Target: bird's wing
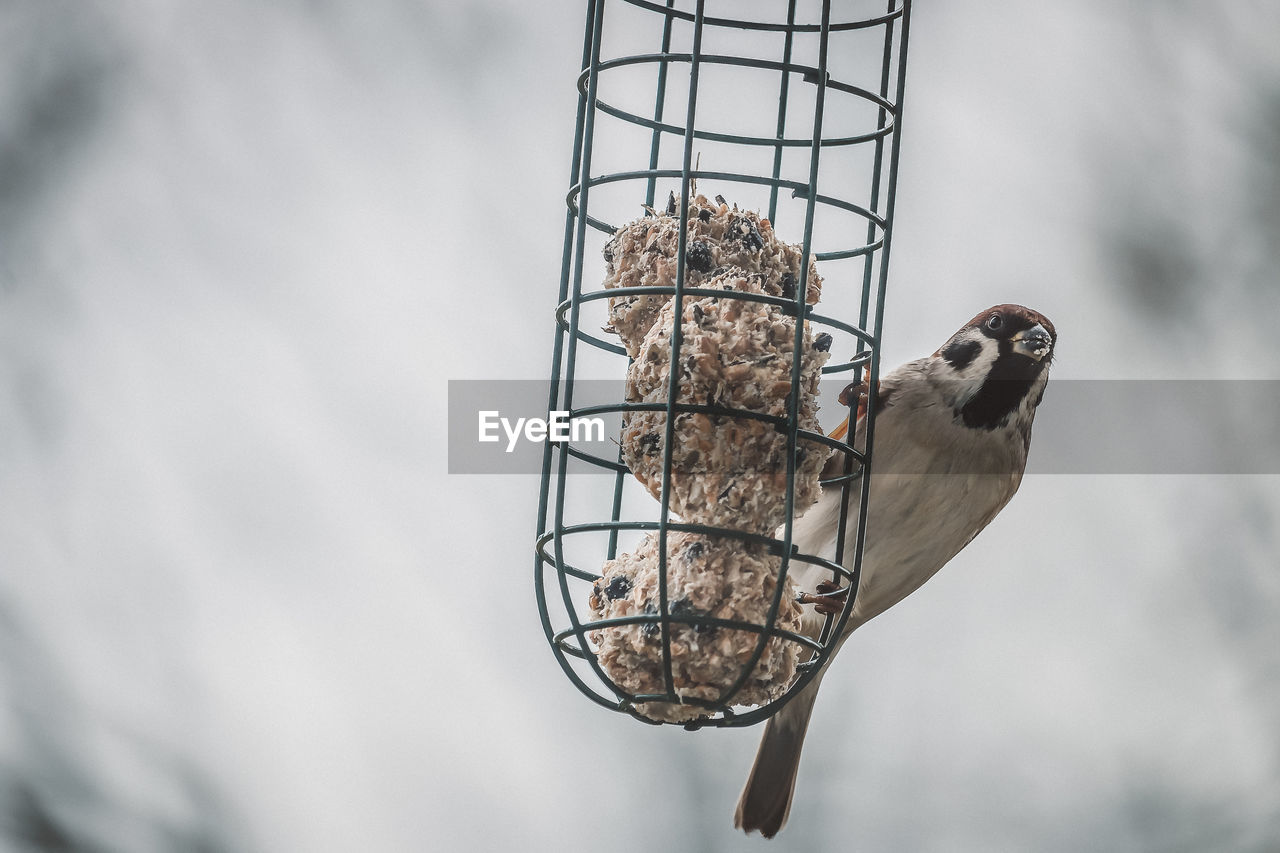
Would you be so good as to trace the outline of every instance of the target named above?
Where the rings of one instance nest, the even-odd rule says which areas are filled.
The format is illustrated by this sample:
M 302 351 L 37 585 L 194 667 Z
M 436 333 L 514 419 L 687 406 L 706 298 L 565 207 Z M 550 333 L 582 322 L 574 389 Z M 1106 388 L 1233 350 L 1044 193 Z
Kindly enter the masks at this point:
M 854 407 L 853 419 L 859 432 L 865 429 L 865 420 L 868 408 L 868 382 L 856 382 L 845 387 L 839 396 L 839 402 L 846 407 Z M 889 404 L 893 394 L 895 384 L 891 375 L 882 378 L 878 386 L 877 392 L 876 413 L 880 412 Z M 846 453 L 833 453 L 822 472 L 820 477 L 827 479 L 845 474 Z M 849 442 L 850 417 L 846 417 L 839 425 L 828 434 L 830 438 L 842 441 Z

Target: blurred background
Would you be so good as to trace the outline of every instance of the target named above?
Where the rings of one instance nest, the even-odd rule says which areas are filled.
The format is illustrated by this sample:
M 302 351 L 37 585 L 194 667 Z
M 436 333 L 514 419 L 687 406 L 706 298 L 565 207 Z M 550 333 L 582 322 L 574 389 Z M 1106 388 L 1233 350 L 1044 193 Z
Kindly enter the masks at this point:
M 537 477 L 446 474 L 446 380 L 543 377 L 549 364 L 584 4 L 386 0 L 193 3 L 7 0 L 0 5 L 0 849 L 18 851 L 304 851 L 764 849 L 731 829 L 731 814 L 760 732 L 655 729 L 589 704 L 563 677 L 542 637 L 530 585 Z M 789 825 L 770 849 L 1259 851 L 1280 849 L 1280 476 L 1029 475 L 1018 497 L 984 535 L 908 602 L 858 632 L 822 688 Z M 1280 379 L 1280 53 L 1280 3 L 1147 0 L 1008 3 L 919 3 L 913 21 L 896 230 L 885 332 L 887 365 L 929 353 L 974 312 L 999 301 L 1023 302 L 1053 318 L 1061 338 L 1054 376 L 1075 379 Z

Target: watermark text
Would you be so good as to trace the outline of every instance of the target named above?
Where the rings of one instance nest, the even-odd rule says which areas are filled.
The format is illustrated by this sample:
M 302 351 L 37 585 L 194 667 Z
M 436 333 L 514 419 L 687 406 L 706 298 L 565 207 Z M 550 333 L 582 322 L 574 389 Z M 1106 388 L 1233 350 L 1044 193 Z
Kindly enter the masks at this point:
M 478 414 L 478 441 L 483 443 L 498 442 L 502 440 L 499 430 L 505 435 L 507 441 L 505 452 L 513 453 L 522 435 L 529 442 L 542 442 L 547 440 L 559 442 L 605 441 L 605 422 L 603 418 L 579 417 L 573 419 L 568 411 L 552 411 L 547 419 L 532 417 L 528 418 L 520 417 L 513 422 L 496 410 L 480 410 Z

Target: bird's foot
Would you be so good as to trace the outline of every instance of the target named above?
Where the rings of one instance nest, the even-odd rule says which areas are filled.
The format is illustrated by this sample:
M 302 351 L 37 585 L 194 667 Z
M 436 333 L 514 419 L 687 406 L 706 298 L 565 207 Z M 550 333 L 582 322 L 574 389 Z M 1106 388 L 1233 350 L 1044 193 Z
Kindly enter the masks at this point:
M 797 601 L 801 604 L 812 604 L 817 612 L 826 615 L 838 615 L 843 610 L 844 602 L 849 590 L 834 583 L 824 581 L 816 585 L 816 594 L 800 593 L 797 597 Z

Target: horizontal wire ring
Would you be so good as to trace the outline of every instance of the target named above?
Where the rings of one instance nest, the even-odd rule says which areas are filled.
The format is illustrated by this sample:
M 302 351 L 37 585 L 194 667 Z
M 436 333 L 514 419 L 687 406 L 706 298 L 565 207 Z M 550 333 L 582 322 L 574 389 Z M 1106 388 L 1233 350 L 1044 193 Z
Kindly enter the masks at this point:
M 703 16 L 702 21 L 703 26 L 772 32 L 817 33 L 821 31 L 821 24 L 788 24 Z M 898 0 L 894 9 L 886 14 L 870 18 L 830 23 L 827 29 L 831 32 L 840 32 L 877 27 L 891 23 L 901 17 L 903 13 L 902 0 Z M 660 5 L 648 0 L 622 0 L 632 6 L 659 14 L 666 17 L 690 23 L 696 21 L 693 13 Z

